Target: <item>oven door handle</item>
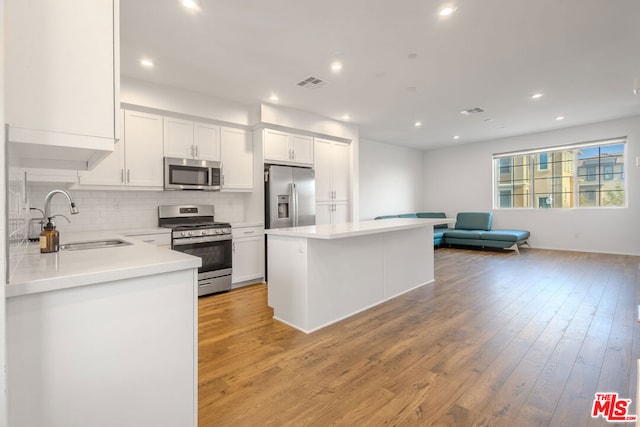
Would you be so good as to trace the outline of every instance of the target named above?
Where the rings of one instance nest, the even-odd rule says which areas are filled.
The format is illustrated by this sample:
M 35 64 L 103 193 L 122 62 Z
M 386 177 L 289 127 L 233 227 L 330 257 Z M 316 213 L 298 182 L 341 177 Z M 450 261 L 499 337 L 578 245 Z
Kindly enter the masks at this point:
M 177 246 L 193 244 L 201 243 L 214 242 L 224 241 L 233 239 L 229 233 L 228 235 L 210 236 L 197 237 L 181 238 L 173 240 L 173 247 Z

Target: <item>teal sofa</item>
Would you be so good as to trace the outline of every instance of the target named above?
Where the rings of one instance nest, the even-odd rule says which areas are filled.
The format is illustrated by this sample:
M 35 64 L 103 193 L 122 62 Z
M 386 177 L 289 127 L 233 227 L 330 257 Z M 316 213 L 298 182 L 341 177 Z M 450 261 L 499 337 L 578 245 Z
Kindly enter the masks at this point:
M 529 245 L 528 240 L 531 232 L 523 230 L 492 230 L 492 222 L 493 214 L 489 212 L 462 212 L 457 214 L 455 228 L 446 232 L 444 238 L 444 242 L 450 245 L 454 244 L 459 245 L 498 248 L 509 250 L 513 250 L 519 254 L 519 246 L 523 244 Z
M 445 224 L 434 226 L 434 246 L 438 246 L 443 243 L 450 245 L 458 245 L 497 248 L 512 250 L 519 254 L 519 246 L 525 244 L 529 246 L 530 231 L 521 230 L 492 230 L 492 224 L 493 214 L 489 212 L 462 212 L 457 214 L 455 228 L 451 229 Z M 429 212 L 425 213 L 380 216 L 374 219 L 395 218 L 446 218 L 444 213 Z

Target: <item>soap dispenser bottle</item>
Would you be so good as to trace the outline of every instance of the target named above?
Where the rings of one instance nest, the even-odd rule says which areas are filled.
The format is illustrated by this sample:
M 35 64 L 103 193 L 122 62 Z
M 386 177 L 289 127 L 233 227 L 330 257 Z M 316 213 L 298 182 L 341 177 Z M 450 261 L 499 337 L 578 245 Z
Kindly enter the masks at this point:
M 59 233 L 56 229 L 55 224 L 51 216 L 48 221 L 40 235 L 40 253 L 50 253 L 59 251 Z

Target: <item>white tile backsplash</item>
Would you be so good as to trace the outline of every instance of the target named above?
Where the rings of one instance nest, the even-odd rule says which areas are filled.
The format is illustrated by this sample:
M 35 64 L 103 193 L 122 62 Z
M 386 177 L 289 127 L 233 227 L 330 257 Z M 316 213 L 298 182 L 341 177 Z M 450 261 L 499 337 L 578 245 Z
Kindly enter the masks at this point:
M 67 190 L 71 195 L 80 213 L 71 217 L 67 199 L 61 195 L 53 196 L 51 204 L 51 212 L 67 216 L 72 223 L 68 223 L 62 218 L 55 218 L 56 225 L 59 232 L 72 231 L 120 230 L 129 229 L 156 227 L 158 223 L 157 212 L 158 205 L 191 204 L 213 204 L 215 208 L 215 221 L 240 222 L 244 221 L 245 199 L 248 193 L 235 193 L 184 191 L 105 191 Z M 44 200 L 49 191 L 56 188 L 63 188 L 59 185 L 36 183 L 29 183 L 28 188 L 31 207 L 44 208 Z
M 10 280 L 15 269 L 20 262 L 26 248 L 28 228 L 29 214 L 26 202 L 25 181 L 25 176 L 23 172 L 17 168 L 9 167 L 7 174 L 8 179 L 7 186 L 8 226 L 7 233 L 7 237 L 9 244 L 9 257 L 8 274 Z

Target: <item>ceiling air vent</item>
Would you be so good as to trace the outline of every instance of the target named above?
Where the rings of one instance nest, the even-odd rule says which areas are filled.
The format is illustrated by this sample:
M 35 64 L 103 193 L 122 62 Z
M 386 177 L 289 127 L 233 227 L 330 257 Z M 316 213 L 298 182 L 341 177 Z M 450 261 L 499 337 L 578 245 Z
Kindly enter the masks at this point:
M 309 77 L 297 83 L 298 86 L 310 89 L 316 89 L 324 87 L 329 84 L 328 82 L 319 78 L 312 76 Z
M 460 111 L 460 114 L 464 115 L 468 115 L 485 112 L 486 110 L 480 107 L 476 107 Z

